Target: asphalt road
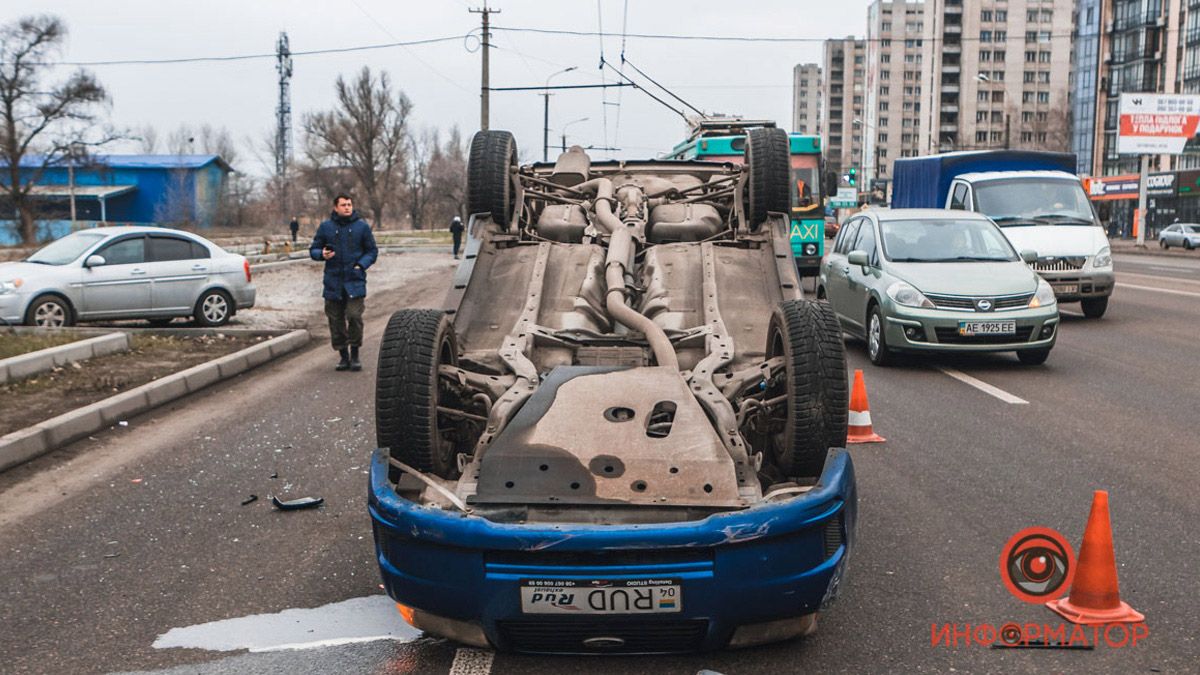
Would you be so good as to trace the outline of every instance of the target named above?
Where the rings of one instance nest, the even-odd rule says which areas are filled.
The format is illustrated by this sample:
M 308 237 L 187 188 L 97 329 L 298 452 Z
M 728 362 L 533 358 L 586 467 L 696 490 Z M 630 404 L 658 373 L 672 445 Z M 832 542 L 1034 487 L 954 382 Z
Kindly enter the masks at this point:
M 372 400 L 374 348 L 391 307 L 439 305 L 447 275 L 428 275 L 390 298 L 371 298 L 363 374 L 334 373 L 332 351 L 321 345 L 0 476 L 0 670 L 7 672 L 200 672 L 542 673 L 641 672 L 668 673 L 885 672 L 1176 672 L 1196 670 L 1200 541 L 1196 442 L 1200 261 L 1119 255 L 1117 291 L 1103 320 L 1087 320 L 1067 304 L 1058 345 L 1044 367 L 1023 367 L 1010 355 L 907 360 L 897 368 L 872 368 L 860 344 L 849 345 L 850 367 L 865 369 L 875 428 L 888 442 L 854 449 L 861 501 L 857 544 L 839 602 L 822 615 L 817 634 L 805 640 L 743 651 L 680 657 L 536 658 L 462 650 L 444 641 L 411 635 L 381 598 L 365 504 L 365 470 L 373 436 Z M 1078 651 L 988 649 L 977 645 L 931 646 L 932 625 L 1057 621 L 1049 610 L 1017 601 L 1002 586 L 998 571 L 999 550 L 1012 534 L 1034 524 L 1059 529 L 1078 547 L 1094 489 L 1109 490 L 1122 597 L 1145 614 L 1150 635 L 1135 646 Z M 325 497 L 318 510 L 281 513 L 270 508 L 269 495 Z

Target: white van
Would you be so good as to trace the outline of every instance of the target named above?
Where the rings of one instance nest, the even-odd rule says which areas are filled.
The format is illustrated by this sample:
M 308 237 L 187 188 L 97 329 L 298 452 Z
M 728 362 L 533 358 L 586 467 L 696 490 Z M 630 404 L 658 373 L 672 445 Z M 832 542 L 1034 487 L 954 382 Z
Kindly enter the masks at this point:
M 1063 171 L 991 171 L 961 174 L 953 178 L 947 195 L 946 208 L 981 212 L 995 221 L 1018 251 L 1031 250 L 1038 254 L 1037 261 L 1030 264 L 1053 288 L 1059 302 L 1080 302 L 1084 315 L 1097 319 L 1105 313 L 1114 285 L 1113 266 L 1109 242 L 1077 176 Z

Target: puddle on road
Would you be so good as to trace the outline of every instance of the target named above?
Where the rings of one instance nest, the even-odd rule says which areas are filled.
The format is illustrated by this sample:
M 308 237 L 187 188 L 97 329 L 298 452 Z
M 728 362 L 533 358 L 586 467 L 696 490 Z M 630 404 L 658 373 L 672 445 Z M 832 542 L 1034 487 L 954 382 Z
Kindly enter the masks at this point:
M 387 595 L 374 595 L 328 604 L 320 607 L 288 609 L 277 613 L 253 615 L 172 629 L 156 638 L 153 648 L 190 648 L 220 651 L 248 650 L 254 652 L 306 649 L 383 640 L 409 642 L 421 636 L 422 632 L 408 625 L 399 615 L 394 602 Z

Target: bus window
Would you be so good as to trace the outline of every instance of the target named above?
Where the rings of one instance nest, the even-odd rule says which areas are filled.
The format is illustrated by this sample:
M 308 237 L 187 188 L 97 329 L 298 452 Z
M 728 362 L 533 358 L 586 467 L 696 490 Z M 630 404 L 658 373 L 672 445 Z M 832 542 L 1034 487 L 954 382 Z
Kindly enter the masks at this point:
M 818 159 L 816 155 L 791 154 L 791 201 L 795 210 L 806 211 L 814 209 L 820 206 L 819 192 Z M 817 194 L 814 194 L 813 187 L 817 187 Z

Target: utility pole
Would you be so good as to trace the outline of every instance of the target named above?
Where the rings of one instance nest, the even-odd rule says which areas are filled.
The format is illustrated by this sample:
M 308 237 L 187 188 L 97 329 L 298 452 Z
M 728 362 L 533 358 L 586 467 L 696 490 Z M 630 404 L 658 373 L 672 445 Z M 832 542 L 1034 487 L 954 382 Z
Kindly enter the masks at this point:
M 279 98 L 277 110 L 277 123 L 275 157 L 277 178 L 280 182 L 280 214 L 285 217 L 288 209 L 288 188 L 287 169 L 290 162 L 292 141 L 291 124 L 290 82 L 293 72 L 293 68 L 288 37 L 286 32 L 281 32 L 277 44 L 277 71 L 279 75 Z
M 482 21 L 481 42 L 482 59 L 481 90 L 480 130 L 489 130 L 489 93 L 490 89 L 489 80 L 489 56 L 490 42 L 489 19 L 491 13 L 500 13 L 500 10 L 490 9 L 487 5 L 485 0 L 483 8 L 469 9 L 469 12 L 481 14 Z
M 549 89 L 550 80 L 555 76 L 576 70 L 578 66 L 572 66 L 553 73 L 546 78 L 545 91 L 540 95 L 544 97 L 544 117 L 543 140 L 543 162 L 548 161 L 548 146 L 549 124 L 549 98 L 551 95 Z

